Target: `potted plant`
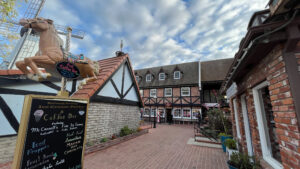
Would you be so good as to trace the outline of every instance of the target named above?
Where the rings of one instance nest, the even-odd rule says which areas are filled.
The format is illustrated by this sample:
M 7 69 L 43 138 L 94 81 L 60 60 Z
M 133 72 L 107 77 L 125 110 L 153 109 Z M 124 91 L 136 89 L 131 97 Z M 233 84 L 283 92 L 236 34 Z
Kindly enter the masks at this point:
M 262 168 L 258 160 L 253 156 L 253 157 L 248 156 L 247 154 L 241 153 L 232 153 L 231 157 L 230 158 L 227 163 L 229 168 L 230 169 L 260 169 Z
M 237 147 L 236 141 L 233 139 L 226 139 L 225 142 L 226 149 L 226 153 L 229 157 L 229 161 L 230 159 L 230 157 L 232 153 L 236 153 L 238 152 Z
M 226 148 L 225 141 L 228 139 L 232 139 L 233 137 L 232 136 L 225 133 L 221 133 L 218 135 L 221 141 L 223 152 L 226 152 Z

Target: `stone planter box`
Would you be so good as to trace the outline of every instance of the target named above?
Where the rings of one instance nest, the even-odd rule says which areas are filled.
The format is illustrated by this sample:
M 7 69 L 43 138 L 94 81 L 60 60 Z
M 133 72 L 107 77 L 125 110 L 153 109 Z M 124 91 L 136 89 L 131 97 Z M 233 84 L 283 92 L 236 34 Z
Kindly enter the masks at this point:
M 85 154 L 87 154 L 102 150 L 107 148 L 121 143 L 126 141 L 137 137 L 144 134 L 148 133 L 148 129 L 144 129 L 144 130 L 125 136 L 116 138 L 117 139 L 111 140 L 106 141 L 108 142 L 101 143 L 97 143 L 94 145 L 90 146 L 86 146 L 85 149 Z

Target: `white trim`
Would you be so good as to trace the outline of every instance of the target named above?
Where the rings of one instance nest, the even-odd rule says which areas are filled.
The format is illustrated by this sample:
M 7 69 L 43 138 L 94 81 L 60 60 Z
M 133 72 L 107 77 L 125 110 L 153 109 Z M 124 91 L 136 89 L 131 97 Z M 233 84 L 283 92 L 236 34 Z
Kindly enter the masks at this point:
M 179 71 L 174 71 L 174 72 L 173 76 L 174 74 L 174 79 L 179 79 L 181 78 L 181 72 Z M 179 73 L 179 77 L 177 78 L 176 78 L 175 74 L 178 73 Z
M 253 150 L 251 136 L 250 127 L 249 125 L 248 114 L 246 102 L 246 95 L 244 94 L 240 97 L 241 101 L 242 111 L 243 116 L 244 126 L 245 131 L 246 139 L 248 154 L 249 156 L 253 156 Z
M 237 135 L 238 139 L 241 139 L 240 129 L 238 116 L 237 105 L 236 99 L 233 99 L 234 112 L 235 116 L 235 121 L 236 125 Z
M 150 97 L 156 98 L 157 94 L 157 93 L 156 89 L 150 89 L 150 95 L 149 93 Z M 155 91 L 155 96 L 151 94 L 151 91 Z
M 181 87 L 181 96 L 190 96 L 190 87 Z M 183 95 L 182 89 L 184 88 L 188 88 L 189 94 L 187 95 Z
M 151 82 L 152 78 L 152 75 L 151 74 L 147 74 L 146 77 L 146 82 Z M 150 79 L 147 78 L 150 77 Z
M 192 117 L 192 113 L 191 108 L 182 108 L 181 111 L 181 115 L 183 119 L 191 119 Z M 182 112 L 185 110 L 189 110 L 190 114 L 190 117 L 184 117 L 184 113 Z
M 139 92 L 141 97 L 144 97 L 144 93 L 143 89 L 140 89 Z
M 269 136 L 268 132 L 265 131 L 266 127 L 266 121 L 265 116 L 262 115 L 265 114 L 262 101 L 262 97 L 259 91 L 261 89 L 269 85 L 267 81 L 264 82 L 263 82 L 252 89 L 253 93 L 254 103 L 257 120 L 259 132 L 261 147 L 262 149 L 263 159 L 270 164 L 273 168 L 277 169 L 281 169 L 283 168 L 282 164 L 272 157 L 272 155 L 270 151 L 270 144 L 268 140 L 267 142 L 267 138 L 269 141 Z
M 165 80 L 165 73 L 159 73 L 159 80 Z M 163 75 L 163 78 L 161 78 L 161 75 Z
M 172 95 L 172 88 L 165 88 L 164 91 L 164 96 L 167 97 L 173 96 Z M 166 89 L 171 89 L 171 94 L 169 95 L 166 94 Z

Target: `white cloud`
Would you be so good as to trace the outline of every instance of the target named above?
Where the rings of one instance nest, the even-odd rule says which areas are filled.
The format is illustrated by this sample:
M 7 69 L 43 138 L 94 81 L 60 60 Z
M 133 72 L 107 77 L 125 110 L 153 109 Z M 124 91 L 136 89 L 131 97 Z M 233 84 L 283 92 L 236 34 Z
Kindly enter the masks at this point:
M 139 68 L 199 60 L 216 59 L 231 57 L 237 52 L 240 41 L 244 35 L 251 15 L 257 10 L 264 9 L 267 2 L 264 0 L 193 0 L 186 1 L 180 0 L 138 0 L 115 0 L 103 1 L 95 0 L 75 1 L 67 0 L 63 1 L 53 0 L 48 0 L 45 5 L 43 14 L 52 18 L 58 23 L 62 25 L 70 25 L 84 29 L 87 34 L 84 40 L 72 39 L 71 50 L 75 52 L 83 52 L 87 56 L 94 59 L 101 59 L 114 56 L 115 51 L 119 50 L 120 40 L 124 39 L 124 50 L 130 54 L 132 62 L 135 68 Z

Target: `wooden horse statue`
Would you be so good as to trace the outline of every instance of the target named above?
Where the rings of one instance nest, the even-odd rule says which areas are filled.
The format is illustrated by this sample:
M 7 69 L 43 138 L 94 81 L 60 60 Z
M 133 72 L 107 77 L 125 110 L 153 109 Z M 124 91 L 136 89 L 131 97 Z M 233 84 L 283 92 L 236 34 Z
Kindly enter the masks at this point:
M 28 57 L 21 61 L 16 62 L 16 66 L 31 80 L 40 81 L 44 80 L 51 76 L 50 72 L 54 70 L 57 63 L 66 60 L 63 56 L 64 54 L 62 50 L 62 46 L 63 42 L 59 37 L 55 28 L 52 20 L 48 19 L 40 18 L 33 19 L 22 19 L 18 22 L 26 28 L 31 28 L 40 34 L 39 46 L 39 50 L 34 57 Z M 99 63 L 91 60 L 86 57 L 82 61 L 74 62 L 80 71 L 80 75 L 84 78 L 84 83 L 96 80 L 99 72 Z M 45 68 L 46 73 L 42 72 L 39 68 Z M 29 67 L 31 71 L 26 68 Z

